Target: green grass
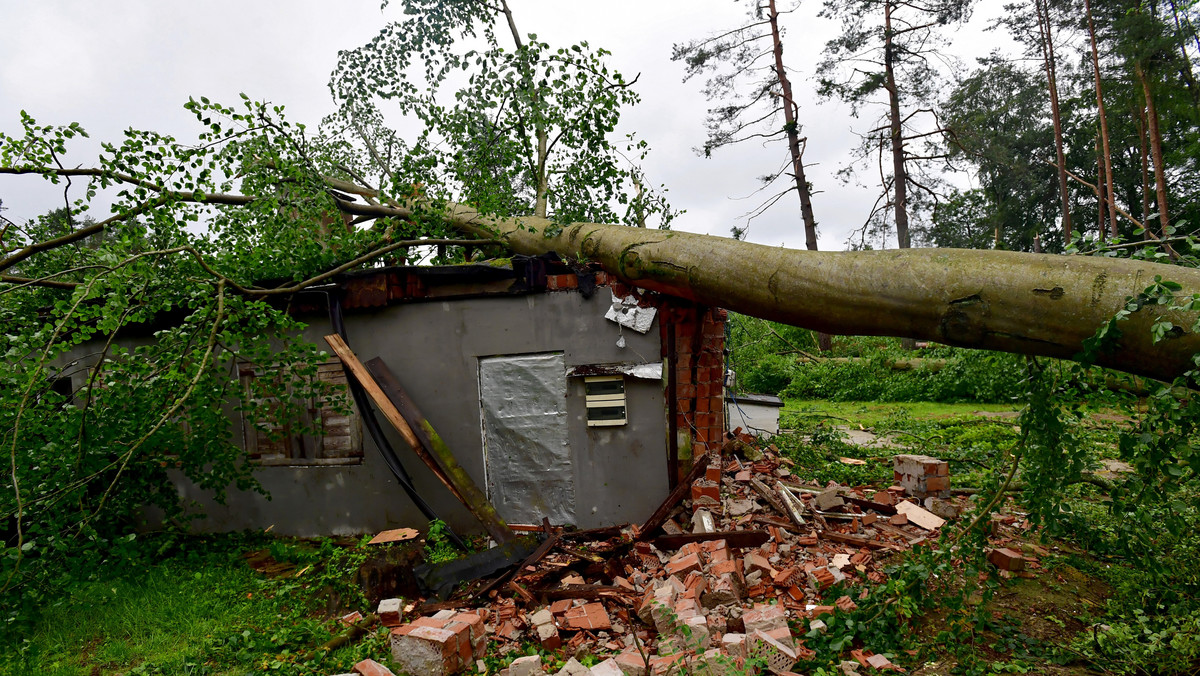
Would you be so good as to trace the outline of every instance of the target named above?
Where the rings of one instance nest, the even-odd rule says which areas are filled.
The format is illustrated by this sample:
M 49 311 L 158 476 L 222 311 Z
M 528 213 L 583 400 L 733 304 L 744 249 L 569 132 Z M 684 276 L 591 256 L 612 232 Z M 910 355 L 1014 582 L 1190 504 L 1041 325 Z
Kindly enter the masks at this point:
M 875 427 L 901 414 L 920 419 L 952 418 L 962 416 L 971 416 L 978 412 L 1019 412 L 1020 406 L 1016 404 L 954 403 L 917 402 L 907 403 L 870 402 L 787 399 L 781 415 L 781 426 L 805 419 L 817 420 L 828 419 L 834 424 L 849 424 Z
M 165 674 L 241 675 L 279 669 L 284 673 L 337 673 L 346 671 L 367 654 L 381 661 L 387 656 L 386 641 L 380 634 L 333 653 L 310 652 L 342 629 L 324 614 L 323 593 L 328 578 L 317 569 L 272 580 L 249 568 L 239 553 L 252 545 L 243 536 L 218 536 L 198 541 L 183 539 L 185 549 L 153 562 L 116 562 L 71 585 L 69 593 L 44 609 L 33 630 L 0 653 L 0 675 Z M 271 549 L 298 547 L 286 540 Z

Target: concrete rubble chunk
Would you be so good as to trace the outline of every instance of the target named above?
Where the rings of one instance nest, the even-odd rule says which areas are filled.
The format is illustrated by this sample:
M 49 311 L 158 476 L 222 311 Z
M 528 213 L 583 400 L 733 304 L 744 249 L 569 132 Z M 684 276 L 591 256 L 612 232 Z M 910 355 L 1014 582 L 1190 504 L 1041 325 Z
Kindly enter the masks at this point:
M 721 646 L 725 653 L 731 656 L 745 658 L 747 655 L 746 636 L 741 633 L 727 633 L 721 637 Z
M 845 505 L 845 501 L 840 497 L 838 488 L 832 488 L 821 493 L 815 496 L 814 503 L 817 508 L 822 511 L 828 511 Z
M 553 623 L 553 616 L 549 608 L 542 608 L 530 616 L 530 621 L 536 626 L 544 625 Z
M 610 658 L 590 668 L 592 676 L 625 676 L 615 659 Z
M 692 521 L 693 527 L 692 533 L 703 534 L 708 534 L 717 532 L 716 522 L 711 512 L 706 509 L 699 509 L 693 515 Z
M 391 644 L 393 659 L 402 670 L 414 676 L 449 676 L 459 670 L 461 662 L 455 632 L 430 626 L 416 626 L 402 636 L 393 632 Z
M 867 658 L 868 665 L 876 669 L 886 669 L 894 666 L 883 654 L 876 654 Z
M 543 674 L 540 655 L 533 655 L 516 658 L 505 671 L 507 676 L 542 676 Z
M 566 663 L 563 668 L 556 672 L 555 676 L 590 676 L 591 671 L 572 656 Z
M 760 605 L 744 613 L 742 617 L 746 635 L 751 635 L 758 631 L 768 632 L 781 628 L 787 629 L 786 615 L 782 607 L 770 605 Z
M 711 644 L 711 637 L 707 619 L 702 615 L 698 615 L 684 619 L 683 626 L 687 629 L 690 636 L 686 637 L 690 648 L 703 650 L 708 648 Z

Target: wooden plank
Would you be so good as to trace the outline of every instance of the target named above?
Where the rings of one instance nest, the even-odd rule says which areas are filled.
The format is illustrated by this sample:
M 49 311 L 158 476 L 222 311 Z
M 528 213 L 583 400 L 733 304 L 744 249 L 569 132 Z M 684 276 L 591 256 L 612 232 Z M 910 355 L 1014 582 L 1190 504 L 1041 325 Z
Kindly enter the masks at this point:
M 664 551 L 678 549 L 689 543 L 716 540 L 725 540 L 729 548 L 749 548 L 758 547 L 767 542 L 770 538 L 769 532 L 765 530 L 745 530 L 743 531 L 722 531 L 710 533 L 697 533 L 661 536 L 652 541 L 657 548 Z
M 465 505 L 497 542 L 506 542 L 515 537 L 465 473 L 459 468 L 457 473 L 447 472 L 433 456 L 405 419 L 401 412 L 339 335 L 333 334 L 324 337 L 326 341 L 341 360 L 351 376 L 357 380 L 369 398 L 417 455 L 446 486 L 457 499 Z
M 706 453 L 696 460 L 691 470 L 685 478 L 677 484 L 665 500 L 638 530 L 637 539 L 642 540 L 650 539 L 666 520 L 674 507 L 690 491 L 692 482 L 701 476 L 711 460 L 711 454 Z
M 515 537 L 483 492 L 477 486 L 468 473 L 458 464 L 454 455 L 426 417 L 422 413 L 391 371 L 381 359 L 375 358 L 366 363 L 367 369 L 391 402 L 407 422 L 422 445 L 453 484 L 473 513 L 497 543 L 504 543 Z
M 751 478 L 750 482 L 750 486 L 781 516 L 790 518 L 786 509 L 776 494 L 760 480 L 756 478 Z

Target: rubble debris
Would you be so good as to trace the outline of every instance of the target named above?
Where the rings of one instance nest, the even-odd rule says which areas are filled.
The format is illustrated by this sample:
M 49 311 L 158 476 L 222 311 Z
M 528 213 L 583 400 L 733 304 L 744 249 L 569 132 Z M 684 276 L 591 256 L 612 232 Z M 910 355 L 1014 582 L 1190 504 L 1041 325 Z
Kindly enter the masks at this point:
M 517 566 L 487 581 L 458 590 L 449 601 L 420 607 L 425 614 L 391 628 L 394 660 L 411 676 L 442 676 L 474 668 L 487 640 L 500 656 L 532 643 L 569 661 L 555 676 L 664 676 L 674 669 L 706 676 L 723 676 L 753 657 L 763 659 L 776 674 L 784 674 L 815 655 L 804 643 L 805 636 L 826 632 L 833 616 L 858 610 L 849 589 L 886 584 L 885 558 L 928 539 L 946 521 L 915 502 L 903 484 L 877 490 L 833 484 L 819 485 L 779 471 L 787 465 L 772 446 L 742 457 L 699 455 L 689 474 L 641 527 L 613 527 L 574 532 L 552 527 L 547 520 L 538 528 L 546 539 Z M 865 647 L 839 666 L 839 673 L 855 674 L 900 668 Z M 534 655 L 513 661 L 505 676 L 545 676 L 542 662 Z M 384 623 L 399 623 L 406 614 L 397 598 L 381 601 L 377 613 Z M 1025 563 L 1021 554 L 1001 547 L 988 556 L 1003 571 Z M 601 662 L 589 670 L 575 658 L 593 654 Z M 739 448 L 755 448 L 748 434 Z M 680 524 L 693 524 L 694 533 L 681 532 Z M 928 495 L 956 507 L 955 499 Z

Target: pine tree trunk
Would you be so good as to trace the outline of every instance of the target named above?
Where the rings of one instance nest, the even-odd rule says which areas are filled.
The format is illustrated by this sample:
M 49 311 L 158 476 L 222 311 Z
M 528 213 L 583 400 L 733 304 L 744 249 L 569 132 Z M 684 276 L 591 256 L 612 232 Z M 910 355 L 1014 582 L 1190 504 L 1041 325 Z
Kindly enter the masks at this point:
M 1107 187 L 1107 209 L 1110 234 L 1114 237 L 1118 236 L 1118 225 L 1115 200 L 1115 189 L 1108 127 L 1103 97 L 1102 82 L 1095 29 L 1089 0 L 1083 0 L 1086 14 L 1094 75 L 1095 90 L 1098 112 L 1101 146 L 1101 160 L 1104 183 Z
M 894 70 L 895 47 L 893 39 L 891 14 L 892 6 L 891 0 L 887 0 L 884 5 L 885 9 L 885 44 L 884 57 L 886 86 L 889 96 L 889 119 L 893 172 L 894 218 L 897 230 L 898 244 L 900 249 L 910 249 L 909 222 L 907 208 L 907 176 L 905 164 L 899 96 Z M 906 337 L 901 340 L 901 349 L 912 350 L 916 349 L 915 338 Z
M 889 118 L 890 140 L 893 168 L 893 207 L 899 248 L 904 249 L 910 248 L 909 227 L 907 208 L 907 177 L 905 166 L 899 96 L 894 70 L 895 47 L 893 39 L 891 14 L 893 1 L 889 0 L 884 4 L 885 16 L 885 46 L 884 51 L 885 85 L 889 98 Z
M 1169 216 L 1166 189 L 1165 169 L 1162 150 L 1162 139 L 1152 92 L 1141 63 L 1135 62 L 1135 72 L 1141 83 L 1146 103 L 1147 133 L 1154 167 L 1154 173 L 1156 185 L 1156 196 L 1162 237 L 1168 236 Z
M 794 101 L 791 84 L 783 63 L 783 46 L 778 21 L 778 14 L 775 0 L 769 0 L 768 9 L 772 35 L 775 73 L 781 89 L 785 126 L 796 190 L 799 196 L 804 227 L 806 250 L 818 251 L 816 223 L 811 200 L 811 192 L 806 177 L 799 133 L 798 108 Z M 817 333 L 818 349 L 825 351 L 831 349 L 831 337 L 823 333 Z
M 1053 45 L 1053 33 L 1049 9 L 1044 0 L 1034 0 L 1040 34 L 1040 44 L 1043 55 L 1043 64 L 1047 79 L 1055 141 L 1060 196 L 1061 200 L 1064 242 L 1069 242 L 1073 231 L 1072 224 L 1061 119 L 1056 79 L 1056 66 Z
M 1146 116 L 1144 107 L 1138 107 L 1136 111 L 1137 117 L 1137 125 L 1140 143 L 1140 164 L 1142 183 L 1142 222 L 1144 228 L 1148 222 L 1152 210 L 1150 192 L 1149 155 L 1146 126 Z M 1149 241 L 1150 237 L 1148 232 L 1143 238 Z

